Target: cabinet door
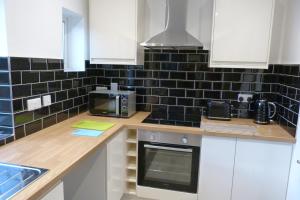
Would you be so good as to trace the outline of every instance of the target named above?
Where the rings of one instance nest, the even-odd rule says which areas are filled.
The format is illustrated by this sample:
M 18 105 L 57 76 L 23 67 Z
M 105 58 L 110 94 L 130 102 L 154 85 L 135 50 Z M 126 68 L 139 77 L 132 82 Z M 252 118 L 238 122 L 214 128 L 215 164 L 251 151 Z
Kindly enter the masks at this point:
M 120 200 L 123 195 L 125 191 L 125 184 L 126 160 L 125 143 L 126 133 L 126 129 L 123 129 L 107 143 L 107 200 Z
M 238 139 L 236 149 L 236 155 L 234 173 L 232 196 L 232 200 L 285 200 L 286 196 L 291 157 L 292 149 L 292 145 L 283 143 L 262 141 L 246 140 Z
M 214 13 L 212 44 L 211 66 L 229 67 L 233 67 L 237 66 L 242 67 L 244 66 L 256 68 L 261 67 L 267 67 L 269 55 L 271 35 L 273 16 L 274 4 L 274 0 L 215 0 Z
M 105 64 L 128 64 L 135 61 L 136 57 L 137 40 L 136 31 L 137 23 L 136 0 L 90 0 L 90 55 L 92 63 Z
M 205 136 L 202 140 L 200 168 L 199 191 L 199 200 L 230 200 L 231 196 L 232 185 L 234 162 L 235 153 L 236 139 L 235 138 L 231 138 L 211 137 Z
M 45 195 L 41 200 L 64 200 L 64 193 L 63 186 L 63 182 L 60 182 L 59 184 L 55 186 L 52 190 Z

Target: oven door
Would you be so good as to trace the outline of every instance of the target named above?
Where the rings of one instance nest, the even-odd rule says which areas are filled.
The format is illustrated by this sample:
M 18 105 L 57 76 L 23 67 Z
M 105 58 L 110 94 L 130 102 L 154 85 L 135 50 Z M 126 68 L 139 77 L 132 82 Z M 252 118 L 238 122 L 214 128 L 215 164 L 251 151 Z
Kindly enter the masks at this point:
M 89 96 L 89 110 L 91 114 L 96 115 L 106 116 L 117 117 L 120 115 L 120 97 L 119 95 L 109 94 L 94 93 L 90 93 Z
M 179 191 L 193 193 L 197 193 L 198 178 L 200 147 L 167 144 L 155 143 L 141 141 L 139 142 L 138 167 L 138 185 L 142 186 Z

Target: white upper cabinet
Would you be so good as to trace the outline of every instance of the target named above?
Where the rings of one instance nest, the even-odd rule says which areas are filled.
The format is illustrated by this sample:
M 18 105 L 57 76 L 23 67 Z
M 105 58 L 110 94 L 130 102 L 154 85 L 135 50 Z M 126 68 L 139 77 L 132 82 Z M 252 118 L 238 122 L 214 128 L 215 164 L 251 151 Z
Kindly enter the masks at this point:
M 268 65 L 272 30 L 274 8 L 275 4 L 274 0 L 215 0 L 214 3 L 213 22 L 213 26 L 211 48 L 210 66 L 213 67 L 248 68 L 267 68 Z
M 0 56 L 24 57 L 47 58 L 51 58 L 62 59 L 62 16 L 61 1 L 59 0 L 15 0 L 0 0 L 0 40 L 1 44 L 0 51 Z M 2 46 L 3 42 L 5 45 Z
M 140 41 L 139 36 L 141 32 L 138 20 L 139 19 L 138 12 L 142 0 L 90 0 L 90 62 L 96 64 L 128 64 L 130 65 L 143 64 L 143 54 L 140 52 L 141 48 L 139 45 Z

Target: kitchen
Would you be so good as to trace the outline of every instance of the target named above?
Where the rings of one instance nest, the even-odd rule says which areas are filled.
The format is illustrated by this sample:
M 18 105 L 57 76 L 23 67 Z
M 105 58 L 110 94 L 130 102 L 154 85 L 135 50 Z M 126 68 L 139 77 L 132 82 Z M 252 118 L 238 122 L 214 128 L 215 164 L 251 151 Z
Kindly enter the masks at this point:
M 223 200 L 295 200 L 300 198 L 300 152 L 299 137 L 300 55 L 299 16 L 300 2 L 296 0 L 130 0 L 0 0 L 0 199 L 79 199 L 118 200 L 122 199 Z

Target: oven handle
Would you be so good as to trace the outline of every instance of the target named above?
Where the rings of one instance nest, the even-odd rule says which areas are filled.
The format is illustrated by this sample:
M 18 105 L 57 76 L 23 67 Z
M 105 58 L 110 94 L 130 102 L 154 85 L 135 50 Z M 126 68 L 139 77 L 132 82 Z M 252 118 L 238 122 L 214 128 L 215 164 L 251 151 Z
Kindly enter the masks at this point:
M 185 152 L 192 153 L 193 151 L 192 149 L 176 148 L 172 147 L 168 147 L 158 146 L 145 144 L 144 147 L 147 148 L 155 149 L 164 150 L 176 151 L 181 152 Z

